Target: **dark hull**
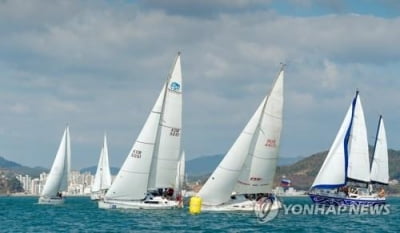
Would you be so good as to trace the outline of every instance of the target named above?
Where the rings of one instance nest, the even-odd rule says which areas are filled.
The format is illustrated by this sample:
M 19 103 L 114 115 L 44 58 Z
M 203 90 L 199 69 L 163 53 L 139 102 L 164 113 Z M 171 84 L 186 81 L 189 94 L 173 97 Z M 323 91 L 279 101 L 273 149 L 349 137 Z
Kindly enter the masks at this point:
M 347 206 L 356 205 L 365 205 L 369 206 L 376 205 L 383 205 L 386 203 L 385 199 L 379 198 L 371 198 L 373 197 L 367 198 L 353 198 L 345 197 L 347 198 L 330 196 L 325 196 L 318 194 L 309 194 L 309 195 L 311 199 L 315 204 L 330 205 L 338 206 L 349 205 Z

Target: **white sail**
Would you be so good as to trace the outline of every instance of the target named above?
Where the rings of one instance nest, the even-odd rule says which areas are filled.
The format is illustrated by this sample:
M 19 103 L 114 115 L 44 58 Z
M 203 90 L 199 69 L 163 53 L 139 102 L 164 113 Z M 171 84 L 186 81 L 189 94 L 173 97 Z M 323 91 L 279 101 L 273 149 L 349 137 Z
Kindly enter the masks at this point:
M 259 155 L 260 150 L 255 139 L 261 139 L 261 132 L 269 138 L 270 132 L 265 132 L 257 129 L 264 126 L 269 123 L 263 123 L 262 121 L 265 115 L 270 113 L 265 112 L 266 108 L 270 110 L 274 108 L 279 107 L 275 105 L 277 103 L 274 96 L 272 106 L 266 107 L 269 103 L 266 96 L 249 121 L 244 129 L 223 159 L 202 188 L 199 193 L 199 196 L 203 198 L 203 203 L 207 205 L 218 205 L 228 201 L 238 181 L 239 177 L 243 171 L 244 165 L 250 153 L 254 154 L 257 147 L 257 156 L 261 156 L 258 159 L 262 160 L 270 155 Z M 277 90 L 282 87 L 283 75 L 283 69 L 280 73 L 276 82 Z M 251 163 L 249 163 L 249 171 L 242 173 L 247 175 L 254 174 L 250 170 Z M 258 167 L 254 164 L 255 172 L 259 172 Z M 261 173 L 254 173 L 264 177 L 264 172 Z M 238 191 L 241 192 L 241 187 L 237 187 Z M 267 165 L 264 169 L 268 169 L 271 167 Z M 266 145 L 265 141 L 261 144 Z M 278 128 L 280 124 L 278 119 Z M 264 187 L 265 192 L 268 190 Z M 278 141 L 276 145 L 280 145 Z
M 51 169 L 47 177 L 46 183 L 45 184 L 41 196 L 46 197 L 56 197 L 58 192 L 65 191 L 67 190 L 68 180 L 70 165 L 70 148 L 69 135 L 69 131 L 68 126 L 64 132 L 61 141 L 54 161 Z
M 152 160 L 160 116 L 162 109 L 162 105 L 165 89 L 165 84 L 158 98 L 139 135 L 115 179 L 113 183 L 105 196 L 106 199 L 133 200 L 140 200 L 144 198 L 147 192 L 149 174 Z
M 101 190 L 105 190 L 109 188 L 111 185 L 111 174 L 109 164 L 108 156 L 108 152 L 107 139 L 105 134 L 104 136 L 104 141 L 103 146 L 101 150 L 100 156 L 96 172 L 93 185 L 92 188 L 92 192 L 97 192 Z
M 104 137 L 103 152 L 103 165 L 102 163 L 103 170 L 102 175 L 103 175 L 101 188 L 102 190 L 107 189 L 111 186 L 112 180 L 112 179 L 109 162 L 109 157 L 108 148 L 107 137 L 105 133 Z
M 69 183 L 71 179 L 71 143 L 69 127 L 67 125 L 67 143 L 66 141 L 67 148 L 66 146 L 67 154 L 67 165 L 65 173 L 66 173 L 67 178 L 65 180 L 64 178 L 63 187 L 60 189 L 63 191 L 68 191 Z
M 352 105 L 350 105 L 341 126 L 339 130 L 324 162 L 319 171 L 319 172 L 314 181 L 312 188 L 331 188 L 340 186 L 346 184 L 346 164 L 344 144 L 345 137 L 347 132 L 349 128 L 352 117 Z
M 361 101 L 358 94 L 356 97 L 356 102 L 354 107 L 353 118 L 351 126 L 351 131 L 348 144 L 348 160 L 347 177 L 353 180 L 365 182 L 370 182 L 370 164 L 369 159 L 368 140 L 365 120 L 362 106 Z
M 103 154 L 104 149 L 102 147 L 100 154 L 100 156 L 97 167 L 94 179 L 91 191 L 93 192 L 97 192 L 101 190 L 101 184 L 102 174 L 101 174 L 103 170 L 102 168 L 103 158 L 104 155 Z
M 386 133 L 382 116 L 380 116 L 378 127 L 375 144 L 373 156 L 373 158 L 371 170 L 371 181 L 374 182 L 382 184 L 388 184 L 389 180 L 388 156 Z
M 280 138 L 282 126 L 283 104 L 283 82 L 284 72 L 282 69 L 266 101 L 254 136 L 250 150 L 238 181 L 234 190 L 237 194 L 244 193 L 262 193 L 271 192 L 279 153 Z
M 117 176 L 106 195 L 104 199 L 131 200 L 140 200 L 144 199 L 149 188 L 164 187 L 174 187 L 177 170 L 177 164 L 180 157 L 181 144 L 182 86 L 182 82 L 180 62 L 180 55 L 178 54 L 174 68 L 166 83 L 163 87 L 159 96 L 136 141 L 128 155 Z
M 312 188 L 334 188 L 342 186 L 345 184 L 348 178 L 359 181 L 369 182 L 369 162 L 367 136 L 364 116 L 358 92 L 357 92 L 348 110 L 340 128 L 324 162 L 318 174 L 313 183 Z
M 181 152 L 182 119 L 182 78 L 180 56 L 178 53 L 177 58 L 166 84 L 167 88 L 164 99 L 161 116 L 157 137 L 155 150 L 153 155 L 153 159 L 149 181 L 149 189 L 156 188 L 174 187 L 177 169 L 177 165 L 180 158 Z
M 180 161 L 178 162 L 177 171 L 176 179 L 175 184 L 175 190 L 180 191 L 183 189 L 185 174 L 185 152 L 183 151 L 181 155 Z

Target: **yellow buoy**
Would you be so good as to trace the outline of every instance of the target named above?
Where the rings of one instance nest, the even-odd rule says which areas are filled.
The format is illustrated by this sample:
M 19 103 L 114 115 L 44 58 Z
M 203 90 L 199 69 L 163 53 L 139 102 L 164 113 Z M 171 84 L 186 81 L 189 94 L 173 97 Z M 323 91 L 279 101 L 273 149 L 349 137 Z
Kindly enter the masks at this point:
M 201 211 L 202 201 L 201 197 L 197 196 L 192 196 L 194 197 L 191 197 L 189 205 L 189 212 L 192 214 L 199 214 Z

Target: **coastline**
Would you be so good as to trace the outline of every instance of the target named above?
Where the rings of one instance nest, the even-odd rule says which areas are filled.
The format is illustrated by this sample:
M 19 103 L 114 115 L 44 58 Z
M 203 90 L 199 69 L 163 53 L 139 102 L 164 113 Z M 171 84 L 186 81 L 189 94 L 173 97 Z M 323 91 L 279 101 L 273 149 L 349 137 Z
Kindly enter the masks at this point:
M 34 194 L 18 193 L 12 193 L 10 194 L 0 194 L 0 196 L 4 196 L 21 197 L 40 197 L 40 195 Z M 66 194 L 65 197 L 90 197 L 90 194 Z

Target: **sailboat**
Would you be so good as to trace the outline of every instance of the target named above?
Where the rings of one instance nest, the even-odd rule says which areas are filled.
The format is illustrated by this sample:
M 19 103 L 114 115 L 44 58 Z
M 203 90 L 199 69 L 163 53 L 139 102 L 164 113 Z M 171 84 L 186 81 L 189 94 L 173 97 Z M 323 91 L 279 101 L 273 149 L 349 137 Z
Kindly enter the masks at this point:
M 313 202 L 326 205 L 368 205 L 385 204 L 385 197 L 373 192 L 371 182 L 388 183 L 387 147 L 385 131 L 382 117 L 380 118 L 374 152 L 374 158 L 371 169 L 370 165 L 367 133 L 364 115 L 362 106 L 358 90 L 346 114 L 338 133 L 319 172 L 312 185 L 309 195 Z
M 180 53 L 178 53 L 174 65 L 144 125 L 114 181 L 103 200 L 98 202 L 100 208 L 147 209 L 170 209 L 179 207 L 179 200 L 176 200 L 177 190 L 175 190 L 178 167 L 178 163 L 181 158 L 182 150 L 181 146 L 182 126 L 182 77 L 181 70 Z
M 105 133 L 104 138 L 103 147 L 102 147 L 98 164 L 94 180 L 92 187 L 91 194 L 91 200 L 98 200 L 103 199 L 106 192 L 110 187 L 111 185 L 112 179 L 109 164 L 107 138 Z
M 270 198 L 274 200 L 270 208 L 278 209 L 281 206 L 279 200 L 273 196 L 272 192 L 273 180 L 275 173 L 279 152 L 280 140 L 283 118 L 283 97 L 284 65 L 282 65 L 274 84 L 269 94 L 263 100 L 249 121 L 240 135 L 212 174 L 197 195 L 202 199 L 202 210 L 209 211 L 253 211 L 258 200 L 265 197 Z
M 38 201 L 39 204 L 64 204 L 64 198 L 61 192 L 67 191 L 70 171 L 70 165 L 71 149 L 70 140 L 69 127 L 67 126 L 63 134 L 56 156 L 49 174 L 48 173 L 47 179 L 40 197 Z

